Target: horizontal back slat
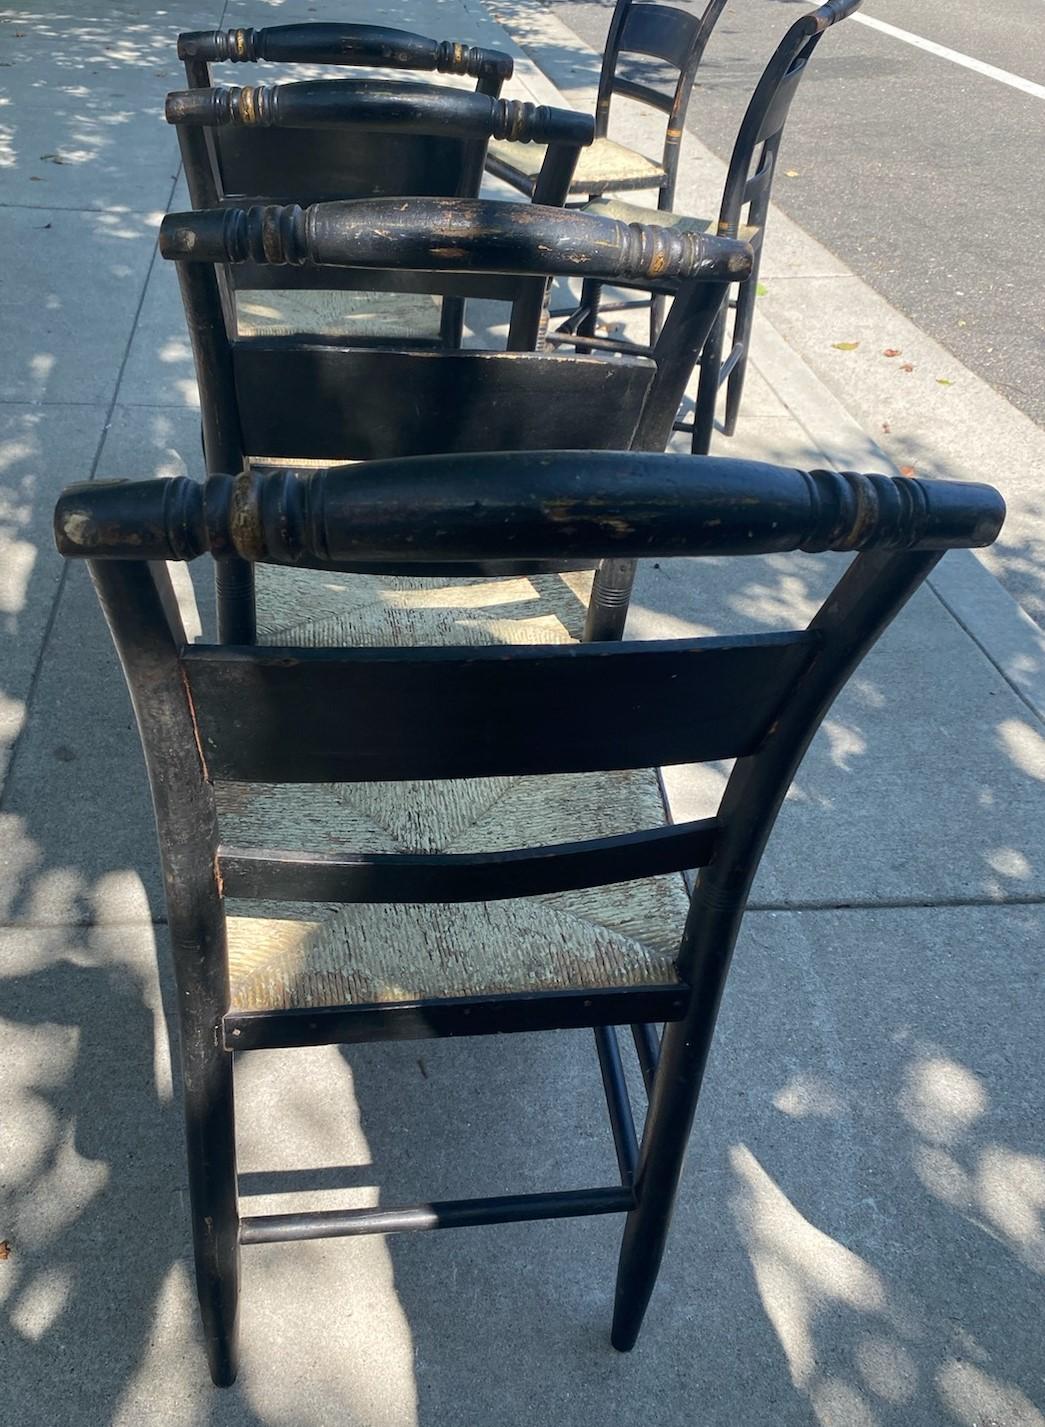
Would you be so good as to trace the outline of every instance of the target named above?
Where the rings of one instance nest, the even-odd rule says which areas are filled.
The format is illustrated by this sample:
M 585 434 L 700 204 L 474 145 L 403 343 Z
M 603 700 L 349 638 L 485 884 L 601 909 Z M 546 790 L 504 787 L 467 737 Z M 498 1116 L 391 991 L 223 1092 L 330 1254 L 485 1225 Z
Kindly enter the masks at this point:
M 291 339 L 237 341 L 232 350 L 245 451 L 250 455 L 324 460 L 380 458 L 440 453 L 537 449 L 628 449 L 655 369 L 649 361 L 608 362 L 598 358 L 498 352 L 386 352 L 330 346 Z
M 623 76 L 614 76 L 613 89 L 615 93 L 632 98 L 662 112 L 670 114 L 674 106 L 674 95 L 663 93 L 647 85 Z
M 218 161 L 222 197 L 228 200 L 308 205 L 329 200 L 407 195 L 451 197 L 457 194 L 465 158 L 475 141 L 413 134 L 380 133 L 322 129 L 236 128 L 212 130 Z
M 634 5 L 629 11 L 624 22 L 619 51 L 626 54 L 637 54 L 660 59 L 681 69 L 684 65 L 700 23 L 698 16 L 663 5 L 642 3 Z
M 758 128 L 754 143 L 759 143 L 776 134 L 784 127 L 790 107 L 796 93 L 808 60 L 800 55 L 780 81 L 773 94 Z
M 226 270 L 229 282 L 238 290 L 302 290 L 407 292 L 441 295 L 462 295 L 473 299 L 509 302 L 516 300 L 527 280 L 509 275 L 480 273 L 468 274 L 425 272 L 401 269 L 351 268 L 305 264 L 300 266 L 272 265 L 245 262 L 231 265 Z
M 693 869 L 707 864 L 713 852 L 718 825 L 713 818 L 618 836 L 481 854 L 312 854 L 293 851 L 223 847 L 218 852 L 224 895 L 234 898 L 297 901 L 369 903 L 453 903 L 533 896 Z
M 522 775 L 621 769 L 724 759 L 749 754 L 758 747 L 789 685 L 811 658 L 818 636 L 798 632 L 730 639 L 520 648 L 440 648 L 359 650 L 191 647 L 183 653 L 202 748 L 212 779 L 273 782 L 340 782 Z

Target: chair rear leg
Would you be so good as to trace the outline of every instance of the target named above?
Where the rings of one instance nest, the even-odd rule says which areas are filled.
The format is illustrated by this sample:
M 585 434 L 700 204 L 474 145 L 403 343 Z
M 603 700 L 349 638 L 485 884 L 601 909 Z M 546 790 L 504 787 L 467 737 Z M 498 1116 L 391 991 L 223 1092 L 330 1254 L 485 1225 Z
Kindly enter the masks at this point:
M 240 1272 L 232 1055 L 221 1047 L 221 1024 L 191 1027 L 183 1023 L 182 1039 L 187 1157 L 197 1290 L 210 1375 L 216 1386 L 230 1386 L 238 1372 L 238 1311 Z
M 656 295 L 651 298 L 650 305 L 650 346 L 655 347 L 663 326 L 666 303 L 664 295 Z
M 695 404 L 691 450 L 694 455 L 705 455 L 709 453 L 713 434 L 722 362 L 722 351 L 726 327 L 726 309 L 724 303 L 701 352 L 698 388 Z
M 749 354 L 757 287 L 757 265 L 750 280 L 741 285 L 735 319 L 733 338 L 734 346 L 741 346 L 742 356 L 730 373 L 727 383 L 725 410 L 723 427 L 725 435 L 732 437 L 735 432 L 740 409 Z
M 591 642 L 619 640 L 623 637 L 636 570 L 635 560 L 607 559 L 601 562 L 596 572 L 586 618 L 584 640 Z
M 586 278 L 582 283 L 580 305 L 586 313 L 579 323 L 576 330 L 578 337 L 595 335 L 602 290 L 602 284 Z M 590 354 L 591 349 L 579 342 L 575 347 L 578 355 Z
M 464 298 L 452 295 L 443 298 L 440 321 L 440 342 L 443 348 L 450 350 L 458 350 L 462 347 L 465 311 Z
M 687 1032 L 687 1021 L 670 1023 L 665 1030 L 646 1123 L 636 1183 L 637 1204 L 627 1217 L 619 1259 L 611 1340 L 613 1347 L 624 1353 L 634 1347 L 655 1286 L 666 1243 L 696 1107 L 710 1032 L 708 1027 L 706 1041 Z
M 220 643 L 253 644 L 256 640 L 256 614 L 254 568 L 252 564 L 237 557 L 218 559 L 215 563 L 215 579 L 217 610 L 218 636 Z

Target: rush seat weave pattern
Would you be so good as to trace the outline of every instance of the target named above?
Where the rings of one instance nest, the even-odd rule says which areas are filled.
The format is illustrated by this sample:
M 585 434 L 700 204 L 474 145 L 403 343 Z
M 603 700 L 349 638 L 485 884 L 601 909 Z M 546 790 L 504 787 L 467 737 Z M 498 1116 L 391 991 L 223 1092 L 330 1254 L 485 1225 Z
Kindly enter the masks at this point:
M 228 919 L 232 1007 L 246 1011 L 533 991 L 670 983 L 676 979 L 673 962 L 688 904 L 682 877 L 671 875 L 605 887 L 492 903 L 415 906 L 230 903 Z M 356 785 L 218 785 L 223 838 L 239 846 L 382 852 L 478 852 L 625 833 L 662 824 L 665 812 L 655 772 L 643 771 Z M 493 580 L 428 580 L 303 572 L 271 567 L 258 570 L 259 642 L 313 647 L 568 642 L 580 635 L 589 575 L 576 574 Z

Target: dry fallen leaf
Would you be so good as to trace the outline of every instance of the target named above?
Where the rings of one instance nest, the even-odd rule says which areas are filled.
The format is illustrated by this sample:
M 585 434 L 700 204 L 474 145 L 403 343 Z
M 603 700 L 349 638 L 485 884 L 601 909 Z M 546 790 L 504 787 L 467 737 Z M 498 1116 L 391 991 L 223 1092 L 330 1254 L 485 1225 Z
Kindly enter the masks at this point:
M 796 178 L 800 176 L 800 172 L 792 169 L 785 171 L 785 176 L 792 178 Z
M 894 358 L 902 355 L 902 349 L 888 348 L 883 350 L 883 355 L 888 358 Z
M 945 386 L 949 386 L 953 384 L 953 382 L 951 379 L 941 378 L 937 378 L 936 380 L 938 384 Z
M 900 369 L 901 370 L 907 373 L 911 373 L 914 369 L 913 364 L 908 362 L 901 364 Z
M 891 428 L 890 424 L 886 422 L 887 423 L 882 423 L 882 428 L 881 428 L 884 433 L 891 433 Z
M 916 473 L 914 467 L 907 465 L 899 467 L 899 471 L 900 475 L 907 478 L 914 477 Z
M 9 1259 L 11 1250 L 9 1241 L 5 1240 L 0 1241 L 0 1260 L 5 1260 Z
M 831 344 L 834 349 L 847 352 L 856 350 L 860 344 L 858 341 L 851 341 L 847 342 L 836 342 Z

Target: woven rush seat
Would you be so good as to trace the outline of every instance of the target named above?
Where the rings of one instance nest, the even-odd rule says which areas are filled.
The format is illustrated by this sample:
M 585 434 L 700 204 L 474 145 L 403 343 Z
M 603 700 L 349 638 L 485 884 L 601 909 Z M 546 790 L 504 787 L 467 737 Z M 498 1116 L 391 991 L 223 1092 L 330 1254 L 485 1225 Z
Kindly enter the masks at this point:
M 599 193 L 607 189 L 656 188 L 663 184 L 665 173 L 664 165 L 606 137 L 599 137 L 588 147 L 581 149 L 570 188 L 571 192 Z M 539 174 L 546 152 L 545 146 L 494 139 L 488 147 L 487 167 L 490 172 L 502 177 L 532 184 Z
M 438 343 L 440 336 L 441 302 L 437 297 L 421 293 L 318 290 L 265 289 L 236 292 L 236 321 L 238 335 L 245 338 L 283 336 L 304 333 L 320 336 L 395 339 Z
M 487 903 L 405 906 L 229 903 L 228 930 L 232 1010 L 283 1009 L 515 992 L 674 983 L 674 958 L 688 905 L 683 879 L 670 875 L 599 888 Z M 620 834 L 663 824 L 664 806 L 654 770 L 623 772 L 353 785 L 217 785 L 223 839 L 238 846 L 373 852 L 478 852 Z M 259 642 L 310 647 L 570 642 L 580 635 L 590 575 L 574 574 L 498 580 L 444 580 L 322 574 L 269 567 L 258 570 Z
M 626 224 L 637 223 L 652 224 L 684 232 L 701 233 L 716 232 L 718 217 L 702 218 L 646 207 L 613 197 L 596 197 L 581 210 L 596 216 L 615 220 Z M 736 236 L 743 241 L 751 242 L 757 239 L 760 230 L 755 226 L 741 225 Z

